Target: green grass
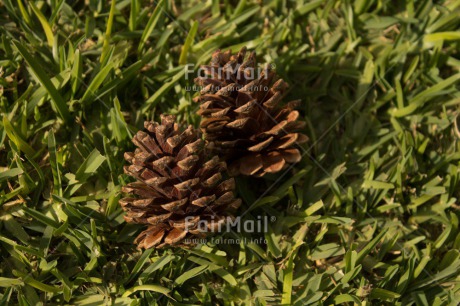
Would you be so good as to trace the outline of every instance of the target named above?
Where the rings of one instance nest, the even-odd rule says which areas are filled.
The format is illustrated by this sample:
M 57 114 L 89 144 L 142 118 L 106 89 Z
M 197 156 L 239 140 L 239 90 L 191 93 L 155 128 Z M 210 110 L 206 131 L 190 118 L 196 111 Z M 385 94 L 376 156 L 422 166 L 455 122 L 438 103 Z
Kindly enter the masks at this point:
M 460 241 L 459 220 L 460 174 L 459 115 L 460 95 L 460 1 L 319 0 L 305 1 L 155 1 L 37 1 L 5 0 L 0 3 L 0 251 L 0 304 L 41 305 L 217 305 L 457 305 L 460 300 Z M 302 99 L 300 110 L 308 124 L 307 134 L 310 138 L 303 161 L 287 172 L 259 179 L 238 178 L 238 192 L 244 203 L 240 211 L 244 219 L 276 216 L 264 237 L 268 243 L 209 244 L 190 249 L 136 250 L 133 240 L 142 227 L 125 223 L 118 203 L 121 187 L 131 179 L 123 174 L 123 152 L 133 149 L 130 139 L 146 119 L 158 119 L 161 113 L 177 114 L 178 120 L 198 126 L 198 118 L 192 92 L 185 90 L 194 81 L 184 79 L 184 64 L 205 64 L 216 48 L 239 50 L 243 45 L 257 52 L 259 61 L 275 64 L 277 73 L 291 85 L 286 100 Z M 224 238 L 260 238 L 262 234 L 239 233 Z

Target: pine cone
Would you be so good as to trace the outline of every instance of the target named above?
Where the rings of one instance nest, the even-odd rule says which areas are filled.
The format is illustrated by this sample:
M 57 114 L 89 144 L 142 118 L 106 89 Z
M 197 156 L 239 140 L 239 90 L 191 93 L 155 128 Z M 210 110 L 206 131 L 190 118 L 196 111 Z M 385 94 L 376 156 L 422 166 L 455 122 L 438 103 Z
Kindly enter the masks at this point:
M 305 127 L 305 122 L 298 121 L 299 112 L 294 109 L 299 101 L 282 104 L 281 100 L 288 86 L 282 79 L 275 80 L 275 73 L 268 67 L 262 70 L 259 76 L 256 66 L 255 53 L 251 53 L 245 60 L 246 47 L 237 54 L 232 55 L 231 51 L 222 52 L 218 50 L 212 56 L 210 65 L 201 67 L 207 76 L 194 79 L 196 84 L 203 87 L 199 96 L 193 100 L 200 103 L 199 113 L 203 118 L 200 126 L 206 140 L 213 142 L 215 152 L 219 152 L 222 158 L 227 161 L 229 172 L 233 175 L 243 174 L 247 175 L 262 176 L 267 173 L 275 173 L 285 168 L 290 164 L 301 161 L 301 155 L 295 145 L 306 142 L 308 138 L 303 134 L 297 132 Z
M 134 240 L 141 248 L 162 247 L 168 245 L 186 245 L 189 238 L 202 237 L 206 234 L 197 227 L 198 221 L 207 220 L 208 231 L 214 232 L 216 224 L 223 224 L 231 217 L 231 213 L 239 207 L 241 200 L 235 198 L 234 193 L 235 185 L 233 177 L 224 181 L 222 172 L 226 170 L 226 164 L 215 157 L 208 159 L 203 140 L 199 138 L 198 132 L 190 126 L 184 130 L 175 122 L 175 116 L 161 115 L 161 124 L 150 122 L 145 122 L 145 131 L 140 131 L 133 137 L 133 142 L 137 147 L 134 152 L 125 153 L 125 158 L 131 165 L 124 167 L 124 172 L 138 180 L 129 184 L 121 190 L 130 196 L 120 200 L 120 204 L 126 212 L 125 218 L 126 222 L 145 224 L 149 226 Z

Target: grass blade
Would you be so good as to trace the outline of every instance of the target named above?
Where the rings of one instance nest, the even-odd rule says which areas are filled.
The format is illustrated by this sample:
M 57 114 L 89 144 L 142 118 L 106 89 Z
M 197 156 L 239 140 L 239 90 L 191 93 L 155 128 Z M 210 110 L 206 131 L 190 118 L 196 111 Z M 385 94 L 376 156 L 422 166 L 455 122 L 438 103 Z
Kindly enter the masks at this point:
M 158 22 L 162 8 L 163 4 L 163 0 L 159 0 L 157 4 L 142 34 L 138 47 L 139 54 L 142 50 L 148 38 L 156 26 Z
M 114 0 L 112 1 L 111 2 L 111 6 L 109 14 L 109 18 L 108 18 L 106 30 L 103 44 L 102 51 L 100 59 L 100 63 L 104 63 L 106 57 L 109 51 L 112 30 L 115 11 L 116 5 L 116 1 Z
M 82 104 L 87 104 L 93 101 L 96 96 L 95 97 L 95 92 L 106 78 L 112 69 L 113 67 L 113 63 L 109 63 L 108 65 L 101 69 L 97 75 L 94 78 L 90 84 L 87 88 L 81 100 Z
M 127 297 L 132 294 L 138 291 L 151 291 L 163 294 L 164 295 L 169 296 L 168 294 L 171 290 L 167 288 L 157 285 L 141 285 L 129 289 L 124 292 L 123 297 Z
M 24 141 L 11 124 L 6 115 L 3 118 L 3 126 L 7 135 L 8 135 L 9 139 L 16 144 L 17 148 L 26 154 L 27 154 L 31 157 L 35 155 L 35 150 L 25 141 Z
M 187 56 L 192 43 L 193 43 L 196 34 L 198 29 L 198 21 L 194 21 L 194 22 L 189 32 L 185 42 L 182 48 L 182 49 L 179 60 L 179 64 L 181 65 L 185 65 L 187 61 Z
M 38 62 L 27 50 L 19 41 L 13 40 L 14 45 L 25 60 L 31 68 L 33 72 L 41 84 L 41 85 L 45 87 L 53 102 L 53 106 L 57 111 L 62 119 L 66 122 L 70 122 L 70 116 L 69 111 L 65 102 L 50 80 L 49 76 L 47 76 L 44 70 Z
M 35 6 L 34 2 L 30 1 L 28 2 L 36 16 L 39 20 L 42 26 L 46 36 L 49 47 L 53 47 L 55 38 L 50 25 L 47 20 L 39 9 Z
M 59 169 L 59 165 L 57 157 L 56 143 L 55 138 L 53 131 L 50 131 L 48 135 L 48 147 L 50 154 L 50 163 L 52 171 L 53 177 L 53 185 L 54 193 L 60 196 L 62 196 L 62 189 L 61 174 Z

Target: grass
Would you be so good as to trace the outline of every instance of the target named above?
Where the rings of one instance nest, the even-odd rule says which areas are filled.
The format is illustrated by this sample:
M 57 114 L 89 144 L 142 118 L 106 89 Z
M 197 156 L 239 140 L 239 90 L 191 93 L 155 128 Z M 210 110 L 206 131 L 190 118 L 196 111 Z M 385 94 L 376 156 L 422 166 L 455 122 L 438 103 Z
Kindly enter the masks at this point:
M 0 304 L 40 305 L 218 305 L 458 305 L 460 298 L 460 233 L 459 229 L 460 163 L 459 129 L 460 79 L 460 1 L 319 0 L 305 1 L 150 1 L 21 1 L 5 0 L 0 3 L 0 252 Z M 244 203 L 240 211 L 245 220 L 262 216 L 275 217 L 265 235 L 238 233 L 224 238 L 265 238 L 268 243 L 204 244 L 193 249 L 137 250 L 132 242 L 141 227 L 125 223 L 118 203 L 121 187 L 130 180 L 123 173 L 123 152 L 133 149 L 130 139 L 146 119 L 158 119 L 161 113 L 174 113 L 180 121 L 196 125 L 200 122 L 192 98 L 195 92 L 186 90 L 194 80 L 184 78 L 184 64 L 205 64 L 217 48 L 239 50 L 243 45 L 257 52 L 259 61 L 273 64 L 278 74 L 291 85 L 286 100 L 302 99 L 300 110 L 308 124 L 309 141 L 303 161 L 287 172 L 259 179 L 238 178 L 239 194 Z

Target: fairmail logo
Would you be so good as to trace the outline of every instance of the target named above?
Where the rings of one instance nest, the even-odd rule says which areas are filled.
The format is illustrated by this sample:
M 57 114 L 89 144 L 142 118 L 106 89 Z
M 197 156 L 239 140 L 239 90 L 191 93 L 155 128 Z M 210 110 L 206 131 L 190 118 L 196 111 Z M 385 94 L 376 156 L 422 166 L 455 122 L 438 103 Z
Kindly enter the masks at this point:
M 185 217 L 185 231 L 197 231 L 205 233 L 208 232 L 219 232 L 217 233 L 235 231 L 239 233 L 243 232 L 250 233 L 264 233 L 268 232 L 268 223 L 276 221 L 276 217 L 257 216 L 256 220 L 242 220 L 239 216 L 235 218 L 227 217 L 219 220 L 215 220 L 212 216 L 210 220 L 199 220 L 197 223 L 192 221 L 196 218 L 192 216 Z
M 206 77 L 209 75 L 213 75 L 214 78 L 221 79 L 225 78 L 230 79 L 235 76 L 238 79 L 254 80 L 260 77 L 266 78 L 270 77 L 269 76 L 268 70 L 274 69 L 275 65 L 271 63 L 269 66 L 261 67 L 245 67 L 241 69 L 241 65 L 239 64 L 235 65 L 234 67 L 230 66 L 219 67 L 209 66 L 195 68 L 195 64 L 188 64 L 184 66 L 185 74 L 185 79 L 188 80 L 197 76 L 200 77 Z

